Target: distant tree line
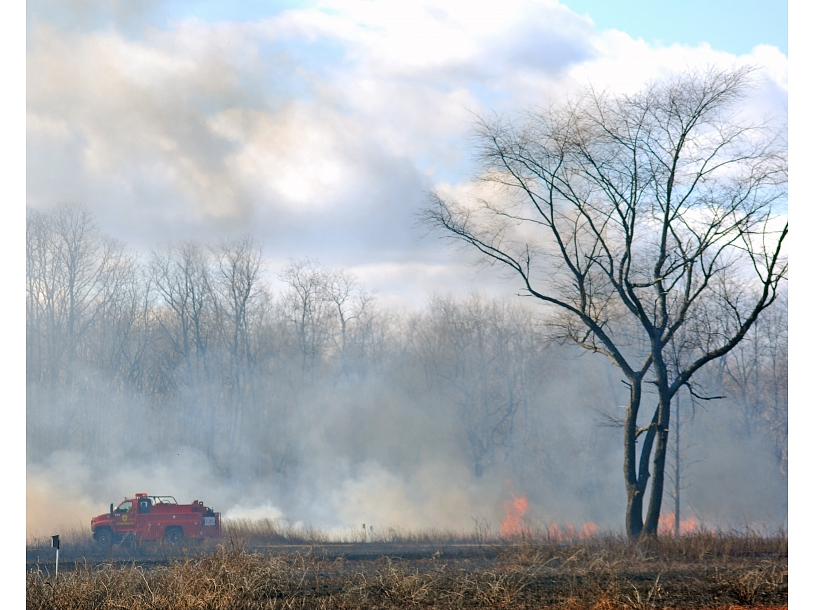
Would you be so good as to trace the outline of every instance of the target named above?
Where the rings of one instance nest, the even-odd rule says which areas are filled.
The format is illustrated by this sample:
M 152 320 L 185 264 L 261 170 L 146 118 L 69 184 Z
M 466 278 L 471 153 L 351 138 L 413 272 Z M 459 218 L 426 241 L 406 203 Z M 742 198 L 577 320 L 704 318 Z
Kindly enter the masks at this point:
M 349 271 L 327 267 L 310 260 L 291 261 L 277 276 L 286 288 L 274 295 L 268 284 L 269 272 L 260 244 L 249 235 L 208 244 L 187 240 L 156 248 L 146 257 L 138 257 L 123 244 L 102 233 L 85 207 L 65 205 L 47 211 L 27 210 L 26 283 L 27 459 L 37 461 L 58 450 L 78 450 L 101 469 L 115 468 L 122 455 L 138 458 L 183 445 L 202 451 L 220 475 L 253 481 L 296 473 L 308 447 L 306 431 L 320 423 L 322 404 L 376 401 L 383 393 L 404 396 L 403 409 L 414 417 L 444 420 L 450 445 L 476 478 L 496 468 L 512 473 L 516 481 L 569 480 L 597 448 L 574 430 L 570 410 L 580 403 L 599 413 L 614 414 L 627 391 L 610 366 L 577 358 L 575 350 L 550 339 L 558 322 L 518 300 L 436 296 L 420 311 L 397 314 L 383 308 Z M 721 407 L 739 414 L 740 433 L 772 439 L 780 469 L 787 473 L 787 379 L 786 304 L 782 298 L 729 356 L 706 372 L 706 383 L 729 397 Z

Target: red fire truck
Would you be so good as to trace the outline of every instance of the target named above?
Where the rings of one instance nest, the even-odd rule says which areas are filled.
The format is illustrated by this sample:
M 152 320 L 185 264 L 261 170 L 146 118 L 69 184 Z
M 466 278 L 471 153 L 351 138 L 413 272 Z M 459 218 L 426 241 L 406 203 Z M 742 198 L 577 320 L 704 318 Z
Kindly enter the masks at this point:
M 101 547 L 108 548 L 114 543 L 127 539 L 144 540 L 164 540 L 171 544 L 177 544 L 186 538 L 218 538 L 221 534 L 221 515 L 197 500 L 191 504 L 178 504 L 174 496 L 156 496 L 138 492 L 135 497 L 127 498 L 116 507 L 111 503 L 109 513 L 96 516 L 91 521 L 91 530 L 94 538 Z

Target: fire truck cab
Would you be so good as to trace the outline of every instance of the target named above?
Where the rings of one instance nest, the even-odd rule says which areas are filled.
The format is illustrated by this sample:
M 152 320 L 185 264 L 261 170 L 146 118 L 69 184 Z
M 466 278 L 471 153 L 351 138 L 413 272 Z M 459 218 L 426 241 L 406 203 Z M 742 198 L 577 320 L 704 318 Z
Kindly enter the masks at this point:
M 179 504 L 173 496 L 162 496 L 137 493 L 133 498 L 126 498 L 116 507 L 111 503 L 109 513 L 96 516 L 91 521 L 91 530 L 97 543 L 104 548 L 108 548 L 113 544 L 127 539 L 144 540 L 164 540 L 171 544 L 177 544 L 187 538 L 218 538 L 221 534 L 221 515 L 197 500 L 189 504 Z

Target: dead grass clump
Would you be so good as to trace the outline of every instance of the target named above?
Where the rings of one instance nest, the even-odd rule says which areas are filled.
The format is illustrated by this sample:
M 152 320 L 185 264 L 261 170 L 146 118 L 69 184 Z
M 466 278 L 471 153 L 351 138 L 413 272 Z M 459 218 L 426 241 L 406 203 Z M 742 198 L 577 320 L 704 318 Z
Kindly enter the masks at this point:
M 401 607 L 422 605 L 434 600 L 440 594 L 438 574 L 430 573 L 421 574 L 417 568 L 411 569 L 405 566 L 394 562 L 391 558 L 386 557 L 381 560 L 381 564 L 371 579 L 361 578 L 361 585 L 349 591 L 347 597 L 355 597 L 353 593 L 359 593 L 362 600 L 383 602 Z
M 678 537 L 667 535 L 647 539 L 640 542 L 638 548 L 664 560 L 706 561 L 716 559 L 741 557 L 750 558 L 759 558 L 769 556 L 777 557 L 782 556 L 787 557 L 788 545 L 787 533 L 781 530 L 770 535 L 765 535 L 752 530 L 747 530 L 743 532 L 700 529 L 689 534 Z
M 333 534 L 309 525 L 293 524 L 285 520 L 264 518 L 260 519 L 236 518 L 223 520 L 223 537 L 230 541 L 234 546 L 245 547 L 259 547 L 284 544 L 297 544 L 304 545 L 342 543 L 357 543 L 366 541 L 364 537 L 356 532 L 348 531 L 341 534 Z
M 278 558 L 249 554 L 239 551 L 220 549 L 214 553 L 201 559 L 184 561 L 169 568 L 162 568 L 149 576 L 154 586 L 150 589 L 150 606 L 161 608 L 185 608 L 229 606 L 237 607 L 280 594 L 286 581 L 286 571 Z
M 62 564 L 58 580 L 47 569 L 31 568 L 27 575 L 27 609 L 32 610 L 114 609 L 145 610 L 268 610 L 274 608 L 343 608 L 347 610 L 402 608 L 471 609 L 484 608 L 564 608 L 570 610 L 645 610 L 669 608 L 695 609 L 784 606 L 787 601 L 787 540 L 732 540 L 733 534 L 707 535 L 685 539 L 661 538 L 633 543 L 614 537 L 581 539 L 568 543 L 550 538 L 519 537 L 505 543 L 457 545 L 410 543 L 367 545 L 324 545 L 263 547 L 263 552 L 245 550 L 237 536 L 221 547 L 206 552 L 200 546 L 192 556 L 161 559 L 143 558 L 116 565 L 110 558 L 94 565 L 86 561 Z M 246 529 L 249 541 L 254 533 Z
M 787 568 L 771 562 L 764 562 L 760 565 L 746 569 L 736 570 L 718 571 L 717 583 L 722 594 L 734 599 L 737 603 L 752 606 L 765 595 L 777 596 L 781 593 L 787 594 Z
M 470 597 L 473 603 L 477 607 L 489 608 L 518 606 L 525 598 L 530 589 L 537 579 L 540 566 L 518 566 L 513 569 L 497 572 L 477 573 L 473 579 L 462 579 L 471 587 L 463 587 L 464 592 L 471 594 L 462 598 Z
M 73 571 L 61 574 L 56 578 L 39 570 L 28 574 L 26 580 L 26 605 L 28 610 L 50 609 L 69 610 L 77 610 L 91 608 L 111 608 L 118 604 L 135 607 L 131 604 L 139 597 L 146 583 L 142 571 L 137 568 L 123 568 L 112 565 L 90 567 L 87 563 L 76 567 Z
M 314 571 L 315 563 L 301 558 L 287 561 L 280 557 L 253 554 L 223 548 L 209 555 L 149 569 L 135 565 L 120 566 L 109 564 L 93 567 L 80 565 L 56 578 L 45 576 L 41 570 L 27 575 L 27 609 L 32 610 L 63 610 L 128 608 L 132 610 L 178 610 L 274 607 L 271 601 L 292 596 L 293 590 L 302 585 Z
M 623 591 L 619 593 L 619 602 L 623 608 L 634 610 L 653 610 L 657 608 L 662 596 L 662 591 L 660 585 L 660 576 L 659 574 L 651 586 L 642 589 L 631 582 L 625 583 L 628 585 Z

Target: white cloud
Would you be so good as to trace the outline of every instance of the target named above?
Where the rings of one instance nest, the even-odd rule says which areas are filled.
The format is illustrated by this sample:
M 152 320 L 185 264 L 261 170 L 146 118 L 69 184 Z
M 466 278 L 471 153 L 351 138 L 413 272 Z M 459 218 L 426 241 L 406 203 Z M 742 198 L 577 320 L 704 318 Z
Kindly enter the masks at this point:
M 255 23 L 209 23 L 195 19 L 179 22 L 166 31 L 144 26 L 138 38 L 113 30 L 79 32 L 33 24 L 28 55 L 29 202 L 40 207 L 69 199 L 84 201 L 99 217 L 105 229 L 144 244 L 174 236 L 207 237 L 221 230 L 250 229 L 268 243 L 292 244 L 279 233 L 304 230 L 302 249 L 332 247 L 347 251 L 368 243 L 365 259 L 390 264 L 400 248 L 402 261 L 416 248 L 443 262 L 436 240 L 419 240 L 411 219 L 427 190 L 446 181 L 458 192 L 473 178 L 467 145 L 473 113 L 508 111 L 554 100 L 587 84 L 632 93 L 650 79 L 685 67 L 754 63 L 767 80 L 753 102 L 759 113 L 778 112 L 787 102 L 787 58 L 775 48 L 761 46 L 741 58 L 702 45 L 654 48 L 619 31 L 596 32 L 588 19 L 575 15 L 558 2 L 522 0 L 503 3 L 328 0 L 317 9 L 291 10 Z M 398 222 L 400 238 L 384 239 Z

